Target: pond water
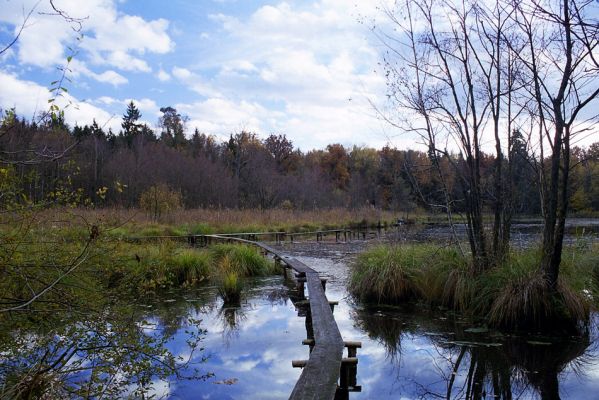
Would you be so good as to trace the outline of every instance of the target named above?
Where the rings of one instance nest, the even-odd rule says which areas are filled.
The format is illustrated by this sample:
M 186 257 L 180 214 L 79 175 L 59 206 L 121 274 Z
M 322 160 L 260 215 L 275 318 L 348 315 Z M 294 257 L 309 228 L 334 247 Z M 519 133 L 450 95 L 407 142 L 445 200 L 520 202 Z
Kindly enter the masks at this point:
M 451 239 L 455 235 L 460 240 L 466 241 L 467 237 L 466 224 L 454 224 L 453 228 L 444 223 L 432 223 L 430 224 L 406 225 L 389 229 L 385 234 L 386 237 L 397 241 L 405 241 L 418 242 L 434 240 L 437 241 L 446 241 Z M 567 219 L 565 228 L 566 234 L 563 242 L 568 245 L 583 245 L 595 242 L 599 242 L 599 219 L 593 219 L 575 218 L 577 219 Z M 513 222 L 511 232 L 511 245 L 516 248 L 523 248 L 540 242 L 542 237 L 543 224 L 541 220 L 530 219 L 532 220 L 519 220 Z M 490 230 L 490 225 L 486 227 Z
M 349 399 L 516 398 L 520 399 L 595 398 L 599 390 L 599 350 L 597 343 L 599 317 L 595 315 L 587 337 L 554 338 L 531 336 L 509 336 L 487 330 L 455 315 L 430 310 L 398 308 L 368 308 L 355 304 L 346 291 L 346 279 L 356 247 L 342 244 L 295 244 L 285 246 L 285 251 L 314 269 L 330 277 L 327 287 L 327 295 L 330 300 L 338 300 L 334 315 L 344 339 L 362 341 L 362 348 L 358 352 L 357 384 L 362 391 L 349 393 Z M 308 358 L 308 348 L 300 343 L 306 336 L 304 318 L 300 317 L 291 299 L 295 294 L 285 283 L 282 276 L 252 281 L 252 287 L 239 307 L 223 307 L 212 286 L 170 295 L 173 299 L 162 300 L 162 306 L 177 308 L 176 314 L 193 314 L 207 331 L 202 344 L 205 350 L 196 357 L 206 357 L 200 368 L 215 375 L 204 381 L 172 381 L 162 394 L 170 398 L 235 399 L 252 399 L 287 398 L 302 370 L 291 368 L 291 360 Z M 185 341 L 184 326 L 175 332 L 171 348 L 176 354 Z M 193 307 L 196 298 L 202 307 Z
M 362 348 L 358 349 L 357 383 L 362 391 L 349 393 L 349 399 L 432 399 L 436 398 L 467 399 L 557 399 L 599 398 L 599 315 L 593 315 L 588 335 L 580 337 L 554 338 L 531 336 L 512 336 L 488 331 L 472 322 L 450 313 L 417 308 L 368 308 L 354 302 L 347 292 L 346 283 L 352 259 L 367 246 L 378 241 L 348 243 L 299 243 L 282 245 L 281 249 L 329 278 L 326 291 L 329 300 L 338 300 L 334 315 L 344 340 L 362 341 Z M 309 349 L 301 343 L 306 337 L 305 319 L 301 310 L 294 306 L 297 294 L 292 283 L 279 276 L 249 280 L 241 304 L 226 307 L 219 298 L 215 287 L 209 285 L 166 292 L 150 300 L 135 300 L 132 306 L 136 323 L 146 335 L 166 338 L 164 344 L 179 360 L 179 374 L 159 379 L 153 375 L 149 394 L 157 398 L 188 399 L 287 399 L 302 370 L 291 367 L 292 359 L 308 359 Z M 199 335 L 201 348 L 191 352 L 189 344 L 190 334 Z M 204 379 L 186 379 L 196 368 Z M 585 231 L 590 240 L 596 240 L 596 231 Z M 0 361 L 6 361 L 4 353 L 0 351 Z

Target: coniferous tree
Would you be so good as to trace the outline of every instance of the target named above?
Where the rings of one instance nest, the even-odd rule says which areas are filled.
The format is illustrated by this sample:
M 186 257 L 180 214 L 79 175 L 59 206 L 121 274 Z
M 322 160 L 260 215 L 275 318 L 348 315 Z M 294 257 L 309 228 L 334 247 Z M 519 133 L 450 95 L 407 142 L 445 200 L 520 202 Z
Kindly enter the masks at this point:
M 138 122 L 142 115 L 139 110 L 135 105 L 133 101 L 128 104 L 126 112 L 123 116 L 123 121 L 121 125 L 123 129 L 123 135 L 128 145 L 131 146 L 132 141 L 136 134 L 137 134 L 141 131 L 142 125 L 138 123 Z

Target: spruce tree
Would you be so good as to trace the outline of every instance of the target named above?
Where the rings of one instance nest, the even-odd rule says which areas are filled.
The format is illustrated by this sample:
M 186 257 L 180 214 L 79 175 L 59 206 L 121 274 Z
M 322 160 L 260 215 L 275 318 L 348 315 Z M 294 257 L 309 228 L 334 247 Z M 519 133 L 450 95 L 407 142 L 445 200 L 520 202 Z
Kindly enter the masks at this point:
M 140 132 L 142 125 L 136 122 L 141 118 L 141 114 L 139 110 L 135 105 L 133 101 L 128 104 L 126 112 L 123 116 L 123 121 L 121 125 L 123 129 L 123 135 L 128 145 L 130 146 L 132 142 L 133 137 Z

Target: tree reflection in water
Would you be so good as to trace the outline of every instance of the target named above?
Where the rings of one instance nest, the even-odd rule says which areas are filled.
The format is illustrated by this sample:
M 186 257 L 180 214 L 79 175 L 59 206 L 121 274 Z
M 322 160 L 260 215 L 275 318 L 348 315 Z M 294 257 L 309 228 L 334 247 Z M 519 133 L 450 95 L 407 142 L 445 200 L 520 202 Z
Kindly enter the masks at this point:
M 518 398 L 522 395 L 534 393 L 536 397 L 546 400 L 559 399 L 560 374 L 568 368 L 578 374 L 584 374 L 584 366 L 594 361 L 585 355 L 591 344 L 589 332 L 581 337 L 537 341 L 524 337 L 504 336 L 499 333 L 489 333 L 482 329 L 464 329 L 464 324 L 451 316 L 447 318 L 420 311 L 410 312 L 391 311 L 383 313 L 370 310 L 357 309 L 353 316 L 356 325 L 384 347 L 388 358 L 399 368 L 402 355 L 402 342 L 411 336 L 425 337 L 430 344 L 428 351 L 434 369 L 444 383 L 444 390 L 439 390 L 438 382 L 419 382 L 417 378 L 410 383 L 412 391 L 417 391 L 422 398 L 469 399 L 475 400 L 488 398 L 507 399 Z
M 176 331 L 164 327 L 161 323 L 145 319 L 138 305 L 111 305 L 99 310 L 91 310 L 84 319 L 80 313 L 73 314 L 65 313 L 46 317 L 45 324 L 34 323 L 27 327 L 22 320 L 18 328 L 11 329 L 5 323 L 0 337 L 1 348 L 0 365 L 0 398 L 112 398 L 131 397 L 142 398 L 168 389 L 168 380 L 173 377 L 180 379 L 204 379 L 211 375 L 190 364 L 206 332 L 200 327 L 200 321 L 188 317 L 184 323 L 188 332 L 184 351 L 185 357 L 179 356 L 168 350 L 167 346 Z

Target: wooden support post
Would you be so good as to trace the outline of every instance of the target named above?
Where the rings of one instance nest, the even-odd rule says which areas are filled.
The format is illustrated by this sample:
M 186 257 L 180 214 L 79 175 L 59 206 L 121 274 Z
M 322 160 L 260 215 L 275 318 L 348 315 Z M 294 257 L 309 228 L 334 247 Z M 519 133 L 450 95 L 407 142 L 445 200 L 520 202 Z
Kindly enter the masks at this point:
M 312 352 L 315 345 L 315 343 L 314 339 L 304 339 L 302 342 L 303 345 L 307 345 L 309 346 L 309 350 L 310 354 Z
M 347 365 L 342 363 L 340 370 L 340 376 L 339 385 L 341 388 L 346 390 L 348 386 Z
M 294 234 L 290 234 L 289 237 L 290 235 L 290 243 L 293 243 L 294 241 Z
M 330 305 L 332 313 L 334 311 L 334 307 L 337 305 L 338 305 L 338 301 L 328 301 L 329 305 Z
M 305 298 L 305 279 L 302 281 L 298 281 L 297 289 L 299 293 L 299 297 L 301 298 Z
M 292 360 L 292 367 L 295 368 L 304 368 L 307 364 L 307 360 Z
M 358 341 L 344 341 L 344 345 L 348 350 L 348 357 L 351 358 L 355 358 L 357 355 L 357 348 L 361 348 L 362 347 L 362 343 Z
M 327 278 L 323 277 L 320 277 L 321 284 L 324 292 L 325 290 L 326 292 L 326 288 Z
M 347 242 L 347 230 L 345 230 L 344 233 L 344 241 Z

